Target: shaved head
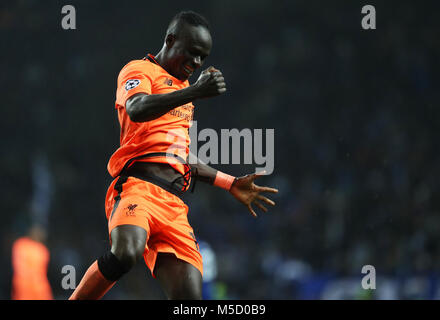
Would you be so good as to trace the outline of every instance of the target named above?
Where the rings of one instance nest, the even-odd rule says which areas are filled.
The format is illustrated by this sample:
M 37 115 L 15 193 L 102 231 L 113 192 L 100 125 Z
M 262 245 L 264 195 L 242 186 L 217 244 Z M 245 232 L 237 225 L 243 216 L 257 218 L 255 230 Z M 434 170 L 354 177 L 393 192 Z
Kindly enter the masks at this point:
M 201 15 L 195 12 L 191 11 L 182 11 L 175 15 L 169 24 L 167 30 L 166 34 L 173 34 L 177 35 L 177 34 L 182 28 L 182 24 L 187 24 L 193 26 L 201 26 L 205 28 L 210 32 L 210 27 L 208 21 Z
M 171 21 L 168 26 L 163 47 L 155 59 L 160 63 L 162 67 L 175 77 L 181 80 L 187 80 L 194 72 L 202 66 L 205 60 L 209 56 L 212 45 L 212 40 L 210 32 L 209 24 L 203 16 L 192 11 L 184 11 L 177 14 Z

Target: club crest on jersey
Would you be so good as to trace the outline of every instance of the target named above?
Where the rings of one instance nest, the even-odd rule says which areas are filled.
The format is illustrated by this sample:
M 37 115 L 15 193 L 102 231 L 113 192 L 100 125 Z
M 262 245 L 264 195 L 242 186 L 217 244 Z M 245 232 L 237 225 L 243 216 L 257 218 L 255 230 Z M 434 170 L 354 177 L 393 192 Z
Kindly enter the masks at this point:
M 125 88 L 127 91 L 132 89 L 136 87 L 140 84 L 141 81 L 137 79 L 131 79 L 127 80 L 127 81 L 125 85 Z
M 173 85 L 173 83 L 172 79 L 166 78 L 164 82 L 164 84 L 168 84 L 166 85 L 171 86 Z
M 130 204 L 126 209 L 126 215 L 129 216 L 135 217 L 136 216 L 135 211 L 135 210 L 138 205 L 136 204 Z

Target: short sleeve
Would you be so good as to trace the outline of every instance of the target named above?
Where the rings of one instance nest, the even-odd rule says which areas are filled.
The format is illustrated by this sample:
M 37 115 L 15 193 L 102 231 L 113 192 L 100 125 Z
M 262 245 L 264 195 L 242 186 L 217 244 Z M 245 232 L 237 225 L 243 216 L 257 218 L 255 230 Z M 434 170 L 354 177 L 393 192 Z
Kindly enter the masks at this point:
M 129 98 L 135 94 L 140 93 L 151 94 L 153 78 L 153 70 L 144 66 L 145 62 L 141 61 L 140 62 L 130 63 L 125 66 L 121 71 L 118 77 L 118 86 L 116 96 L 116 107 L 121 106 L 125 107 L 126 102 Z

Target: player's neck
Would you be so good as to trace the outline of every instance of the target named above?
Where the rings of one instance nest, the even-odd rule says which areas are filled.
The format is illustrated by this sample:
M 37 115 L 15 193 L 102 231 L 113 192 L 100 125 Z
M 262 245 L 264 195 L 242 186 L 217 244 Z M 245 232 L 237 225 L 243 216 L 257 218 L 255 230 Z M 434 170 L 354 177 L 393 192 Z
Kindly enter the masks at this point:
M 156 62 L 157 63 L 166 71 L 171 75 L 174 77 L 178 78 L 172 73 L 167 60 L 166 57 L 165 53 L 162 49 L 154 58 Z
M 166 66 L 165 57 L 163 50 L 162 50 L 157 54 L 156 54 L 154 58 L 157 63 L 164 69 L 167 71 L 168 71 Z

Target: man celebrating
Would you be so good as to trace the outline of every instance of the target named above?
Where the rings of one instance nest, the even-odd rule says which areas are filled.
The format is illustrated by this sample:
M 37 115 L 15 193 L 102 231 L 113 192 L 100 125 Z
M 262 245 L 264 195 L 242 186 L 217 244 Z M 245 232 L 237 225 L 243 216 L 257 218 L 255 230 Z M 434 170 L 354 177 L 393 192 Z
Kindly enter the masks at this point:
M 142 60 L 134 60 L 125 65 L 119 74 L 116 98 L 116 107 L 121 128 L 120 147 L 112 156 L 108 164 L 109 173 L 115 178 L 108 190 L 106 198 L 106 209 L 111 249 L 91 265 L 70 299 L 99 299 L 126 273 L 143 257 L 152 274 L 160 283 L 169 299 L 202 299 L 202 260 L 194 233 L 187 219 L 188 207 L 180 198 L 188 188 L 192 178 L 227 190 L 239 201 L 245 205 L 252 215 L 256 216 L 251 203 L 266 211 L 264 204 L 275 205 L 272 201 L 259 193 L 266 192 L 276 193 L 276 189 L 254 185 L 254 180 L 262 174 L 253 174 L 237 178 L 218 171 L 202 163 L 188 164 L 189 150 L 189 131 L 194 107 L 192 102 L 198 99 L 217 96 L 227 91 L 222 72 L 212 67 L 204 70 L 194 85 L 189 85 L 188 79 L 196 69 L 200 68 L 211 51 L 212 41 L 207 21 L 204 17 L 191 11 L 178 13 L 170 22 L 162 49 L 156 56 L 149 54 Z

